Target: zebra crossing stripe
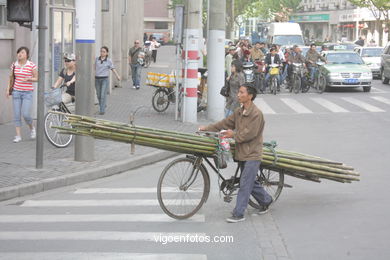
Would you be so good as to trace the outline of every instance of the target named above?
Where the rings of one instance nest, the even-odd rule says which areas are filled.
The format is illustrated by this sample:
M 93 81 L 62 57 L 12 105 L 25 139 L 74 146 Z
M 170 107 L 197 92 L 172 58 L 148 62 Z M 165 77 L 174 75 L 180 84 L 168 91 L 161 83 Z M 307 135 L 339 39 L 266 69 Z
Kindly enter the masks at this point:
M 265 102 L 263 98 L 258 98 L 254 100 L 255 105 L 258 106 L 263 113 L 264 114 L 276 114 L 276 112 Z
M 293 99 L 289 98 L 281 98 L 282 103 L 283 102 L 297 113 L 302 114 L 306 114 L 313 113 L 313 112 L 301 104 L 297 101 Z
M 312 100 L 320 105 L 325 108 L 331 111 L 331 112 L 338 113 L 342 113 L 349 112 L 349 111 L 338 105 L 334 103 L 323 98 L 311 98 Z
M 0 240 L 79 240 L 94 240 L 92 241 L 100 240 L 123 241 L 140 241 L 159 242 L 158 240 L 161 236 L 180 237 L 197 237 L 201 236 L 204 237 L 207 235 L 204 233 L 177 233 L 155 232 L 129 232 L 107 231 L 39 231 L 14 231 L 12 232 L 0 232 Z
M 157 194 L 157 190 L 156 186 L 151 188 L 92 188 L 78 189 L 73 193 L 78 194 L 119 194 L 123 193 L 124 194 L 150 193 Z M 161 191 L 166 192 L 180 192 L 179 187 L 166 187 Z M 199 188 L 197 189 L 192 189 L 186 192 L 189 192 L 194 193 L 199 192 L 203 192 L 203 188 Z
M 361 108 L 370 112 L 385 112 L 385 111 L 375 106 L 371 105 L 367 103 L 354 98 L 348 97 L 343 97 L 340 99 L 342 99 Z
M 2 252 L 0 258 L 2 260 L 66 260 L 75 260 L 73 259 L 82 260 L 108 260 L 122 260 L 126 259 L 137 260 L 207 260 L 207 256 L 202 254 L 159 254 L 137 253 L 127 253 L 105 252 Z
M 379 96 L 372 96 L 374 97 L 370 97 L 373 99 L 386 104 L 390 105 L 390 100 L 386 98 Z
M 20 206 L 25 207 L 102 207 L 100 206 L 109 207 L 113 207 L 136 206 L 158 206 L 159 204 L 157 200 L 27 200 Z M 189 199 L 185 201 L 177 200 L 171 199 L 173 200 L 164 200 L 165 205 L 177 205 L 181 206 L 192 205 L 199 203 L 200 199 L 198 200 L 193 199 Z
M 0 223 L 46 223 L 69 222 L 175 222 L 179 221 L 170 217 L 165 214 L 100 214 L 98 215 L 94 214 L 58 215 L 52 214 L 47 215 L 0 215 Z M 192 217 L 182 221 L 187 222 L 205 222 L 205 215 L 197 214 Z

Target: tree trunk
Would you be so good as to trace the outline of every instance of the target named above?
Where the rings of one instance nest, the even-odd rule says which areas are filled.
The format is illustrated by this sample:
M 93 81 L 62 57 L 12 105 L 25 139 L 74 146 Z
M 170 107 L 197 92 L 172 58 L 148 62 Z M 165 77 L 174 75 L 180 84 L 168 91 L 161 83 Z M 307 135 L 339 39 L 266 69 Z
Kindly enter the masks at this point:
M 226 7 L 227 7 L 227 11 L 226 9 L 227 17 L 226 36 L 227 39 L 232 39 L 233 37 L 232 33 L 234 28 L 234 0 L 227 0 Z
M 375 28 L 376 30 L 379 34 L 378 42 L 378 46 L 381 46 L 383 41 L 383 29 L 381 25 L 381 20 L 377 19 L 375 24 Z

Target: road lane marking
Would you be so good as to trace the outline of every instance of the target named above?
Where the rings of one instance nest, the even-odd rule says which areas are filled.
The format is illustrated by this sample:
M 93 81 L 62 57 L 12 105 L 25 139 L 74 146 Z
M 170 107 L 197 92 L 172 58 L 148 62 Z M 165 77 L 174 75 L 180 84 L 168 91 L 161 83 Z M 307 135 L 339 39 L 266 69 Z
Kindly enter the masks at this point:
M 264 114 L 276 114 L 276 112 L 267 104 L 263 98 L 258 98 L 254 100 L 254 102 L 260 109 L 263 113 Z
M 159 254 L 137 253 L 126 253 L 104 252 L 54 252 L 2 252 L 0 258 L 2 260 L 66 260 L 92 260 L 121 260 L 128 259 L 135 260 L 207 260 L 207 255 L 199 254 Z
M 349 112 L 349 111 L 338 105 L 334 103 L 323 98 L 311 98 L 312 100 L 320 105 L 325 108 L 331 111 L 331 112 L 338 113 L 342 113 Z
M 340 99 L 342 99 L 361 108 L 370 112 L 385 112 L 385 111 L 375 106 L 371 105 L 367 103 L 354 98 L 348 97 L 343 97 Z
M 297 113 L 302 114 L 306 114 L 313 113 L 312 111 L 307 108 L 297 101 L 293 99 L 289 98 L 281 98 L 282 103 L 283 102 Z
M 112 207 L 135 206 L 159 206 L 158 200 L 27 200 L 20 206 L 25 207 L 96 207 L 103 206 L 108 207 L 112 206 Z M 198 200 L 189 199 L 183 202 L 176 200 L 164 200 L 165 205 L 177 205 L 177 204 L 185 206 L 186 205 L 194 205 L 195 203 L 199 203 L 200 199 Z
M 380 96 L 372 96 L 374 97 L 370 97 L 373 99 L 380 102 L 390 105 L 390 99 L 385 98 Z
M 73 193 L 78 194 L 119 194 L 124 193 L 122 194 L 137 193 L 150 193 L 157 194 L 157 188 L 153 187 L 154 188 L 92 188 L 78 189 Z M 166 192 L 172 192 L 170 193 L 180 192 L 179 187 L 166 187 L 161 191 Z M 196 193 L 197 192 L 203 192 L 203 188 L 199 188 L 197 189 L 192 189 L 186 192 Z
M 151 232 L 135 232 L 91 231 L 15 231 L 13 232 L 0 232 L 0 240 L 79 240 L 102 240 L 125 241 L 139 241 L 160 242 L 156 239 L 158 239 L 162 236 L 171 236 L 169 237 L 180 236 L 186 237 L 188 236 L 193 237 L 198 236 L 206 236 L 205 233 L 187 233 Z
M 0 215 L 0 223 L 45 223 L 68 222 L 178 222 L 179 220 L 174 219 L 170 217 L 165 214 L 101 214 L 97 215 L 93 214 L 62 215 L 61 215 L 48 215 Z M 205 215 L 197 214 L 192 217 L 183 221 L 187 222 L 205 222 Z

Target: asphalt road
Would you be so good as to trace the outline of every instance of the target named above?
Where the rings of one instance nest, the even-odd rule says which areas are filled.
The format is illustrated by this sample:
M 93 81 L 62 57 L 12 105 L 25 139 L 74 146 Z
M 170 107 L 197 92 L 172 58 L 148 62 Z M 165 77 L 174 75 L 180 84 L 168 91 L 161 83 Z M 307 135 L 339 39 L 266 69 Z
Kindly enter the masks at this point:
M 167 218 L 157 204 L 155 190 L 159 175 L 167 161 L 144 167 L 115 176 L 6 202 L 0 203 L 0 259 L 267 259 L 294 259 L 298 260 L 327 259 L 389 259 L 390 223 L 390 210 L 388 206 L 390 195 L 387 185 L 390 181 L 388 170 L 390 166 L 390 86 L 375 82 L 371 93 L 364 93 L 360 90 L 338 91 L 319 95 L 314 93 L 296 95 L 285 93 L 275 96 L 266 95 L 256 99 L 256 103 L 263 108 L 266 120 L 265 140 L 276 140 L 280 148 L 302 152 L 344 162 L 355 167 L 361 174 L 361 182 L 346 184 L 324 181 L 318 184 L 286 176 L 286 182 L 294 187 L 284 189 L 279 199 L 268 215 L 258 216 L 253 209 L 248 209 L 246 222 L 228 225 L 225 220 L 234 206 L 234 202 L 227 205 L 217 191 L 218 180 L 212 174 L 210 199 L 196 216 L 187 221 L 178 221 Z M 184 236 L 229 236 L 223 238 L 234 239 L 232 243 L 171 242 L 166 244 L 155 242 L 156 238 L 180 234 Z M 234 171 L 232 164 L 224 174 L 228 176 Z

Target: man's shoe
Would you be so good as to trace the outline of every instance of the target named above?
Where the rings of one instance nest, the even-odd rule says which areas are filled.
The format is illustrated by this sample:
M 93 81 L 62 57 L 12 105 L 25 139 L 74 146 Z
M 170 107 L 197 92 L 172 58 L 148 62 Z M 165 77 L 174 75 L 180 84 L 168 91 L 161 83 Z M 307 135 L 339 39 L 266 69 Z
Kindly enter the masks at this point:
M 140 88 L 140 86 L 136 86 L 136 89 L 139 90 Z
M 99 115 L 104 115 L 106 113 L 104 112 L 99 112 Z
M 13 140 L 14 143 L 18 143 L 18 142 L 22 141 L 22 140 L 21 136 L 15 136 Z
M 245 217 L 243 216 L 239 217 L 232 214 L 233 215 L 225 220 L 229 223 L 234 223 L 241 222 L 245 220 Z
M 261 205 L 261 206 L 258 212 L 256 213 L 260 215 L 267 213 L 269 211 L 269 207 L 273 202 L 273 198 L 271 198 L 271 202 L 267 205 Z
M 133 89 L 136 89 L 136 86 L 133 86 Z
M 35 139 L 36 137 L 36 130 L 34 126 L 31 130 L 31 131 L 30 135 L 31 139 Z

